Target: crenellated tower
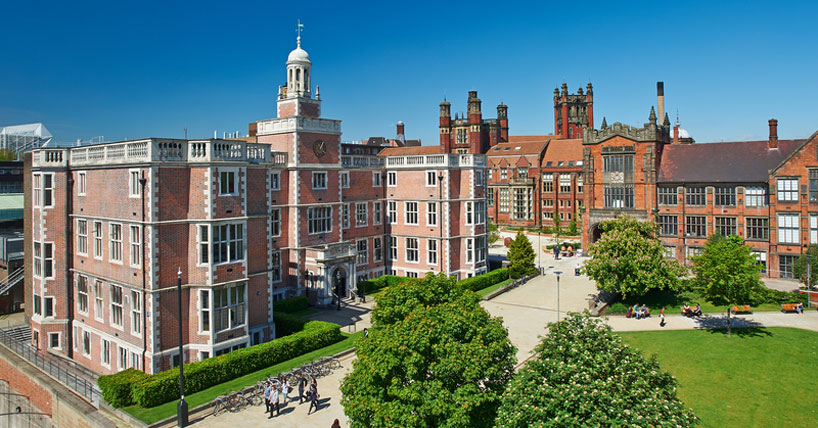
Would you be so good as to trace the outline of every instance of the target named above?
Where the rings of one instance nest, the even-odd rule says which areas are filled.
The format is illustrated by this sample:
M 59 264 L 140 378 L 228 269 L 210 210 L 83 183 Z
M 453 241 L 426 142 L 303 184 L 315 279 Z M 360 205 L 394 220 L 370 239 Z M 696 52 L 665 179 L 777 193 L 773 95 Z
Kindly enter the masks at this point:
M 560 88 L 555 88 L 554 93 L 554 117 L 555 129 L 554 134 L 566 139 L 582 138 L 582 133 L 583 127 L 593 128 L 593 86 L 589 81 L 584 92 L 580 86 L 576 94 L 569 94 L 567 84 L 564 82 Z
M 477 91 L 468 91 L 467 112 L 458 114 L 452 117 L 451 110 L 451 104 L 445 100 L 440 104 L 440 145 L 442 153 L 465 153 L 478 154 L 485 153 L 496 144 L 508 141 L 508 107 L 502 103 L 497 106 L 497 119 L 484 119 L 482 113 L 482 102 L 477 95 Z

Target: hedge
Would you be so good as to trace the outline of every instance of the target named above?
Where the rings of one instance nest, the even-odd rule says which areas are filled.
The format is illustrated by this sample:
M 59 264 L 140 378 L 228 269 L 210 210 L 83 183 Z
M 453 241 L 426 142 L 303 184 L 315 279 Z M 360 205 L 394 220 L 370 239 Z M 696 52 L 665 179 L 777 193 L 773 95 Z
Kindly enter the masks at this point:
M 457 282 L 457 285 L 473 291 L 477 291 L 492 286 L 509 278 L 508 268 L 500 268 L 484 274 L 462 280 Z
M 360 282 L 358 284 L 358 288 L 363 290 L 365 295 L 371 294 L 389 286 L 399 285 L 416 278 L 403 277 L 391 275 L 384 275 L 377 278 Z
M 142 381 L 149 376 L 141 371 L 130 368 L 113 375 L 104 375 L 99 377 L 97 382 L 102 392 L 102 398 L 115 407 L 121 407 L 133 404 L 132 385 Z
M 309 321 L 304 325 L 304 329 L 300 332 L 265 343 L 242 349 L 194 363 L 185 364 L 185 375 L 186 393 L 191 394 L 244 375 L 282 362 L 304 354 L 333 344 L 343 339 L 338 324 L 319 321 Z M 146 375 L 144 379 L 131 385 L 133 402 L 144 408 L 153 407 L 178 398 L 178 387 L 179 369 L 176 368 L 152 375 Z M 117 379 L 107 379 L 98 383 L 103 392 L 103 396 L 116 396 L 111 389 L 111 385 L 121 385 L 124 381 Z M 112 378 L 124 375 L 125 371 L 111 376 Z M 120 391 L 119 396 L 126 395 Z
M 273 303 L 274 313 L 290 313 L 297 312 L 303 310 L 308 309 L 309 306 L 308 301 L 306 296 L 297 296 L 290 298 L 284 299 Z
M 303 317 L 291 314 L 274 312 L 274 320 L 276 328 L 276 337 L 279 338 L 293 334 L 303 330 L 307 320 Z

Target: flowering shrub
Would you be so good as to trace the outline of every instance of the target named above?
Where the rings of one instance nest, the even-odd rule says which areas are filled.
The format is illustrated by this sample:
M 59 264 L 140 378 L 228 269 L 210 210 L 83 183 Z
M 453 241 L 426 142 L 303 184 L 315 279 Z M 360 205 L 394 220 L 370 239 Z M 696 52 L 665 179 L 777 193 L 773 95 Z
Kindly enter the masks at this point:
M 509 384 L 503 396 L 495 423 L 496 428 L 561 427 L 694 427 L 697 417 L 676 397 L 676 380 L 669 374 L 662 372 L 654 357 L 647 359 L 627 345 L 604 324 L 585 315 L 573 314 L 564 320 L 549 325 L 549 332 L 535 349 L 537 356 L 526 363 Z

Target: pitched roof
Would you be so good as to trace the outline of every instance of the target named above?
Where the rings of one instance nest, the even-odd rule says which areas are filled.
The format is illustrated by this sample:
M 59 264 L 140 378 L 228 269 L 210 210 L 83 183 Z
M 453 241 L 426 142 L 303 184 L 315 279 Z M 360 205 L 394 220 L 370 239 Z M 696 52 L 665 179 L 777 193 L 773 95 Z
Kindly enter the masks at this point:
M 583 158 L 583 154 L 582 139 L 552 139 L 549 145 L 543 160 L 545 162 L 550 161 L 555 164 L 560 161 L 566 162 L 571 161 L 581 161 Z
M 439 146 L 434 146 L 428 145 L 426 146 L 391 147 L 387 148 L 381 151 L 377 156 L 396 156 L 421 155 L 442 154 L 441 150 Z
M 664 146 L 658 182 L 737 183 L 756 183 L 767 182 L 769 178 L 769 171 L 775 168 L 801 146 L 806 140 L 779 140 L 777 149 L 768 149 L 768 140 L 760 141 L 682 144 Z
M 547 141 L 550 139 L 561 138 L 557 135 L 518 135 L 516 136 L 509 136 L 509 142 L 524 142 L 543 141 Z
M 501 143 L 496 145 L 487 151 L 486 155 L 490 157 L 499 156 L 525 155 L 540 154 L 544 148 L 548 146 L 548 139 L 540 141 L 524 142 L 517 142 Z

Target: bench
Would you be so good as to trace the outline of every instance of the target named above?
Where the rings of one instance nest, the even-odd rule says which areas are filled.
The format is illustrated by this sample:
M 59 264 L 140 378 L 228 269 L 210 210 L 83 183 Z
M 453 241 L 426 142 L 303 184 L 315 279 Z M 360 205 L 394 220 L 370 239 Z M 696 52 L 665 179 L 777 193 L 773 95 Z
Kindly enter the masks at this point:
M 750 313 L 750 306 L 748 305 L 734 305 L 730 308 L 734 314 L 739 313 Z
M 782 312 L 798 312 L 798 303 L 789 303 L 787 304 L 781 304 Z

